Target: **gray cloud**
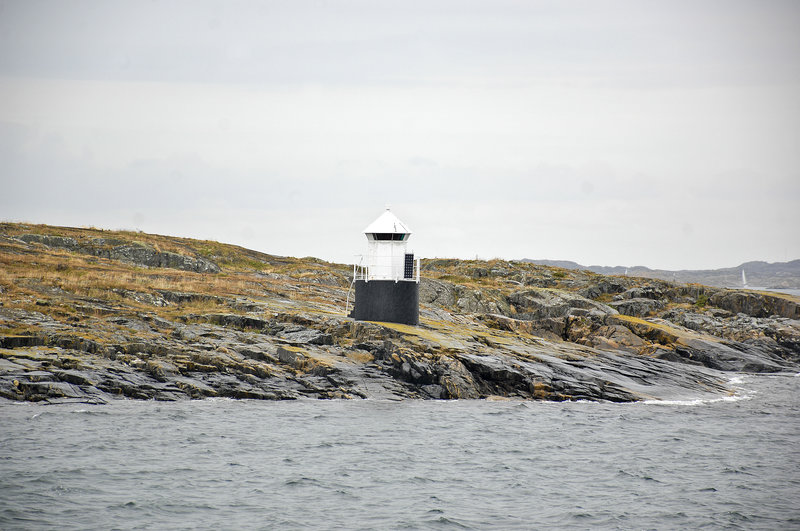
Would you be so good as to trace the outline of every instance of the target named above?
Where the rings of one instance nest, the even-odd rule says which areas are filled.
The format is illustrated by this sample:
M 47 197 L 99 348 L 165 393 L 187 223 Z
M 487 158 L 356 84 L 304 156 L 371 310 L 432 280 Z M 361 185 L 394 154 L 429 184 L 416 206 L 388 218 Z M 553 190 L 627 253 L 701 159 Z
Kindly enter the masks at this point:
M 419 252 L 429 256 L 540 257 L 672 267 L 720 266 L 751 259 L 785 260 L 800 256 L 800 234 L 791 214 L 800 208 L 800 33 L 800 6 L 790 1 L 566 2 L 254 2 L 0 1 L 0 218 L 139 229 L 232 241 L 270 252 L 347 260 L 363 246 L 359 232 L 389 201 L 414 230 Z M 331 237 L 319 238 L 321 226 Z
M 486 82 L 496 75 L 500 84 L 528 78 L 586 78 L 594 82 L 659 87 L 670 84 L 797 81 L 800 69 L 795 59 L 800 45 L 797 34 L 798 8 L 793 1 L 769 1 L 758 3 L 738 1 L 666 2 L 462 2 L 440 1 L 427 3 L 373 2 L 132 2 L 116 0 L 100 2 L 42 2 L 4 2 L 0 31 L 0 69 L 9 74 L 73 78 L 184 82 L 320 83 L 415 83 L 445 80 Z

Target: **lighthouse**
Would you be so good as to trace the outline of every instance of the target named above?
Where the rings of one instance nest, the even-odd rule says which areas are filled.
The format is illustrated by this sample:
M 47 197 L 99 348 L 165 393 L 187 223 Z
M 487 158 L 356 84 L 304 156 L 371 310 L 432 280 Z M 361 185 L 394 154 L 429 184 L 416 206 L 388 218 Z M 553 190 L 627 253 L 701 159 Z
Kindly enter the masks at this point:
M 413 252 L 408 252 L 407 243 L 412 233 L 408 226 L 395 216 L 387 206 L 385 211 L 363 231 L 367 239 L 367 253 L 361 264 L 354 266 L 354 284 L 355 288 L 354 307 L 350 315 L 356 320 L 393 322 L 414 325 L 419 323 L 419 260 L 414 258 Z

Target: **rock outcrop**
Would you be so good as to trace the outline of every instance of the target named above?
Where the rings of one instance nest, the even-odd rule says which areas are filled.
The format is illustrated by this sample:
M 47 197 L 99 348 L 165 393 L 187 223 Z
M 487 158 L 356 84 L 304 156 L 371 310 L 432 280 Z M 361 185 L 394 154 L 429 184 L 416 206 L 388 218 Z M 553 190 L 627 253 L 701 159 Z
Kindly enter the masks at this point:
M 172 252 L 158 250 L 148 245 L 134 241 L 127 241 L 116 238 L 95 238 L 82 243 L 71 237 L 64 237 L 31 233 L 19 235 L 18 239 L 28 243 L 38 243 L 52 249 L 63 249 L 74 252 L 91 255 L 103 258 L 118 260 L 131 264 L 147 267 L 167 267 L 186 271 L 218 273 L 220 269 L 218 265 L 208 260 L 198 257 L 187 256 Z
M 350 268 L 317 260 L 276 257 L 220 244 L 138 234 L 0 224 L 0 396 L 10 400 L 107 402 L 119 397 L 164 400 L 218 396 L 263 399 L 330 398 L 383 398 L 474 399 L 498 396 L 521 399 L 629 401 L 728 394 L 726 371 L 768 372 L 797 371 L 800 363 L 800 301 L 791 297 L 751 291 L 734 291 L 626 277 L 612 277 L 516 262 L 437 260 L 423 261 L 421 324 L 417 327 L 388 323 L 355 322 L 345 316 Z

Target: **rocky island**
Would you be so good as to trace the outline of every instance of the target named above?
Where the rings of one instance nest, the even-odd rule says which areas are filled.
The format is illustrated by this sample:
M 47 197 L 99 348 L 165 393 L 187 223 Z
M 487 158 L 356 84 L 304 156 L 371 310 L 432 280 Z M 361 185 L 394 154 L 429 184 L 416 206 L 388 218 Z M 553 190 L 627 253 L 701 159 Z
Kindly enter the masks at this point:
M 644 278 L 606 275 L 518 261 L 422 260 L 420 326 L 355 321 L 346 316 L 353 268 L 316 259 L 280 257 L 215 242 L 121 231 L 0 223 L 0 397 L 7 400 L 105 403 L 118 398 L 168 400 L 211 397 L 264 399 L 331 398 L 426 399 L 491 398 L 630 401 L 729 395 L 731 372 L 797 372 L 800 367 L 800 298 L 775 293 L 727 289 Z

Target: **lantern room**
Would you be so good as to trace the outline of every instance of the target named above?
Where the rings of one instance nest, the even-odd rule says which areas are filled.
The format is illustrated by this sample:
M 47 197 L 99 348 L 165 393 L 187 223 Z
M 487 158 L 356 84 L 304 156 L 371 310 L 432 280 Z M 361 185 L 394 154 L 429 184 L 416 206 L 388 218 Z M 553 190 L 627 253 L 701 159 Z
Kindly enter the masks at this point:
M 417 280 L 414 275 L 414 255 L 407 252 L 407 243 L 411 235 L 411 230 L 387 208 L 379 217 L 364 229 L 368 242 L 366 258 L 364 265 L 366 269 L 365 280 Z

